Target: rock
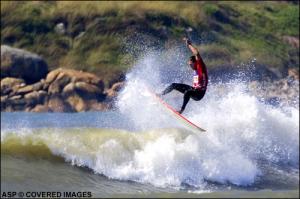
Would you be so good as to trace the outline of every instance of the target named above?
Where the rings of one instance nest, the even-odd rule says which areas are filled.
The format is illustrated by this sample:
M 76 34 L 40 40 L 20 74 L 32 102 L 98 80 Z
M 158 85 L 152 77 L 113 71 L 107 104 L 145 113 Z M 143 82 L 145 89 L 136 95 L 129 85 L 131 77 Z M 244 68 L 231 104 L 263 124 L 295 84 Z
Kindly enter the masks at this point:
M 1 95 L 5 95 L 10 93 L 10 92 L 14 90 L 13 88 L 20 87 L 24 85 L 25 85 L 24 80 L 22 79 L 7 77 L 1 80 Z
M 29 85 L 27 86 L 26 86 L 17 90 L 16 93 L 16 94 L 23 95 L 25 94 L 33 91 L 33 86 Z
M 83 100 L 80 96 L 76 95 L 71 95 L 73 96 L 69 96 L 67 99 L 67 101 L 72 108 L 77 112 L 87 111 L 85 110 L 87 110 L 87 106 L 85 102 L 85 100 Z
M 55 32 L 59 34 L 65 34 L 66 33 L 66 29 L 64 23 L 58 23 L 55 27 Z
M 54 80 L 51 79 L 56 79 L 58 73 L 62 73 L 66 76 L 70 77 L 73 83 L 74 82 L 84 82 L 95 85 L 96 86 L 102 90 L 103 93 L 104 85 L 104 84 L 101 78 L 97 77 L 97 76 L 87 72 L 85 72 L 69 69 L 63 69 L 59 68 L 51 72 L 47 75 L 46 82 L 50 82 Z
M 1 96 L 1 111 L 5 111 L 6 110 L 8 97 L 6 94 L 5 96 Z
M 126 75 L 122 73 L 117 73 L 119 74 L 116 74 L 112 76 L 110 82 L 109 80 L 108 87 L 110 88 L 115 84 L 119 82 L 124 82 L 126 79 Z
M 22 87 L 21 86 L 17 87 L 13 87 L 13 92 L 9 95 L 23 95 L 27 93 L 34 92 L 32 91 L 37 91 L 43 88 L 43 84 L 41 82 L 37 82 L 37 83 L 29 85 Z
M 50 84 L 56 79 L 58 75 L 62 70 L 61 68 L 54 70 L 48 73 L 46 78 L 45 81 L 46 83 Z
M 90 101 L 88 105 L 89 107 L 89 111 L 104 111 L 108 110 L 112 108 L 112 104 L 108 103 L 101 103 L 94 101 Z
M 16 85 L 21 85 L 19 84 L 25 83 L 23 79 L 14 78 L 10 77 L 5 77 L 7 78 L 1 79 L 1 90 L 3 86 L 4 87 L 12 87 Z
M 9 100 L 7 104 L 8 107 L 10 107 L 10 110 L 13 111 L 23 111 L 27 108 L 29 108 L 26 105 L 26 100 L 24 98 L 20 98 L 16 99 L 15 96 L 12 100 L 12 98 L 7 99 Z
M 20 95 L 15 95 L 17 96 L 13 96 L 8 99 L 12 101 L 20 99 L 23 97 Z
M 62 92 L 63 95 L 66 96 L 75 91 L 75 84 L 76 83 L 72 82 L 68 84 L 64 87 L 64 88 Z
M 298 80 L 299 82 L 299 71 L 297 69 L 291 68 L 292 69 L 288 69 L 288 77 L 294 80 Z
M 255 95 L 258 99 L 262 99 L 264 101 L 273 105 L 285 104 L 291 106 L 299 106 L 297 102 L 299 97 L 299 81 L 290 81 L 289 76 L 287 78 L 283 78 L 278 80 L 259 82 L 251 82 L 248 87 L 250 92 Z
M 1 94 L 1 110 L 8 111 L 21 111 L 44 112 L 42 111 L 51 112 L 78 112 L 94 110 L 106 110 L 111 106 L 103 102 L 106 98 L 106 96 L 103 92 L 104 88 L 104 82 L 98 77 L 89 73 L 67 69 L 58 69 L 49 73 L 46 78 L 31 84 L 26 85 L 24 80 L 13 78 L 6 78 L 1 81 L 2 88 L 6 88 L 7 92 Z M 112 87 L 112 91 L 116 92 L 121 89 L 121 84 L 117 84 Z
M 47 94 L 46 92 L 40 91 L 42 92 L 32 91 L 34 92 L 29 93 L 25 95 L 24 96 L 25 101 L 26 99 L 27 105 L 32 106 L 32 105 L 41 104 L 43 103 L 45 98 Z
M 39 90 L 38 92 L 40 96 L 41 94 L 41 97 L 45 97 L 46 98 L 48 96 L 46 91 L 42 90 Z
M 125 82 L 117 82 L 119 83 L 115 83 L 111 88 L 111 90 L 113 90 L 115 92 L 119 92 L 124 86 Z
M 84 72 L 68 69 L 61 69 L 61 68 L 53 71 L 48 74 L 46 79 L 45 82 L 50 84 L 49 85 L 48 92 L 50 94 L 57 94 L 63 92 L 69 92 L 74 88 L 71 86 L 75 86 L 75 87 L 78 91 L 93 94 L 91 95 L 98 93 L 102 93 L 104 89 L 104 84 L 102 80 L 96 76 L 92 74 Z M 62 89 L 67 86 L 68 87 L 64 90 Z M 76 84 L 74 85 L 69 83 L 71 83 L 72 82 Z
M 23 79 L 28 83 L 33 83 L 38 81 L 46 76 L 48 71 L 48 68 L 47 64 L 41 57 L 36 54 L 23 50 L 15 48 L 5 45 L 1 45 L 1 78 L 8 77 L 22 78 Z
M 49 107 L 46 105 L 41 105 L 39 104 L 37 105 L 32 109 L 29 111 L 34 112 L 51 112 L 51 108 L 50 110 Z
M 1 111 L 6 111 L 10 112 L 15 111 L 23 111 L 25 108 L 26 102 L 22 96 L 20 95 L 16 95 L 18 96 L 11 96 L 13 97 L 5 96 L 1 96 Z
M 8 100 L 8 95 L 3 95 L 5 96 L 1 96 L 1 104 L 6 102 L 7 98 Z
M 40 80 L 40 82 L 38 82 L 34 84 L 30 85 L 32 86 L 34 91 L 42 90 L 43 88 L 43 84 Z
M 48 101 L 48 106 L 51 111 L 56 112 L 72 112 L 74 111 L 70 105 L 68 103 L 64 102 L 64 101 L 61 97 L 57 96 L 51 96 L 49 100 Z
M 116 97 L 119 91 L 123 88 L 125 83 L 123 82 L 120 82 L 116 83 L 109 89 L 104 93 L 106 94 L 108 98 L 112 98 Z
M 93 97 L 99 95 L 101 95 L 103 90 L 102 90 L 94 85 L 86 83 L 87 82 L 76 82 L 75 85 L 76 92 L 77 91 L 87 98 L 88 97 Z
M 299 39 L 298 37 L 288 36 L 286 35 L 282 37 L 283 41 L 284 41 L 289 44 L 295 48 L 299 48 Z
M 50 95 L 53 94 L 57 94 L 61 93 L 64 87 L 70 82 L 71 78 L 71 77 L 66 75 L 66 74 L 62 72 L 63 73 L 59 73 L 55 80 L 49 85 L 48 92 Z

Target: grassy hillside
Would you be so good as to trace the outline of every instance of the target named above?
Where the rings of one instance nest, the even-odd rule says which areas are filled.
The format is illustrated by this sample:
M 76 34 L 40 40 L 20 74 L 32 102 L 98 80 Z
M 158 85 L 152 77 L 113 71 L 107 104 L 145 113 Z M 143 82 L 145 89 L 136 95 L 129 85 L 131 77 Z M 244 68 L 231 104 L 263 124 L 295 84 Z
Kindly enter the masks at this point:
M 28 2 L 1 1 L 1 44 L 6 44 L 36 52 L 44 57 L 52 70 L 58 67 L 73 68 L 91 72 L 101 75 L 105 74 L 105 81 L 108 82 L 129 68 L 133 60 L 133 54 L 124 51 L 124 39 L 132 38 L 136 35 L 147 35 L 147 42 L 167 48 L 169 43 L 178 42 L 185 34 L 187 28 L 192 27 L 190 35 L 199 47 L 209 67 L 233 66 L 238 65 L 242 62 L 247 62 L 255 57 L 258 63 L 285 74 L 289 67 L 299 68 L 299 2 L 273 2 L 269 1 L 263 2 L 228 2 L 224 1 L 218 2 L 145 2 L 90 2 L 86 1 L 82 2 L 59 1 L 41 2 L 36 1 Z M 60 33 L 55 29 L 58 23 L 65 23 L 65 33 Z M 290 44 L 283 38 L 290 38 L 298 40 L 298 48 Z

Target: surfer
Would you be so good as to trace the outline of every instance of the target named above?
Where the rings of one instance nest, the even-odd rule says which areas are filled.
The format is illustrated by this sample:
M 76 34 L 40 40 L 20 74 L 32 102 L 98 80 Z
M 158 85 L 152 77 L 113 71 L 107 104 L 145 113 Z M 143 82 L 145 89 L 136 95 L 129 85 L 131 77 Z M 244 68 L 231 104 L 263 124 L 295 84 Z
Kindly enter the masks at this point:
M 170 92 L 175 89 L 176 90 L 184 94 L 183 99 L 183 103 L 181 108 L 178 112 L 181 114 L 184 110 L 187 104 L 190 99 L 191 98 L 196 101 L 200 100 L 204 97 L 206 90 L 208 82 L 208 78 L 206 66 L 202 59 L 199 52 L 197 48 L 194 47 L 189 39 L 185 38 L 182 39 L 186 42 L 187 47 L 189 48 L 193 55 L 189 59 L 188 63 L 192 70 L 194 70 L 193 80 L 193 84 L 192 86 L 184 84 L 178 83 L 173 83 L 164 90 L 160 95 L 164 95 Z

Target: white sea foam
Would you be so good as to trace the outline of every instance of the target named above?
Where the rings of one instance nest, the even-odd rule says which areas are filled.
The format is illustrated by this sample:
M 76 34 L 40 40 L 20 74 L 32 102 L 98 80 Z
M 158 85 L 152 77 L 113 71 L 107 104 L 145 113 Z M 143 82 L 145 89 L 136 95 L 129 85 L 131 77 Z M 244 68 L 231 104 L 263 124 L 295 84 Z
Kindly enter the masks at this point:
M 172 138 L 163 136 L 155 142 L 149 143 L 135 155 L 132 170 L 126 174 L 138 173 L 140 178 L 154 184 L 179 184 L 188 180 L 190 184 L 199 185 L 205 179 L 223 183 L 228 182 L 239 185 L 246 185 L 254 183 L 255 179 L 261 172 L 258 166 L 258 161 L 265 161 L 276 164 L 288 164 L 299 168 L 299 110 L 292 107 L 284 107 L 285 111 L 280 107 L 274 107 L 263 103 L 254 96 L 247 92 L 247 82 L 237 78 L 227 83 L 210 83 L 205 97 L 200 102 L 190 101 L 184 115 L 207 130 L 205 134 L 188 139 L 181 143 L 174 144 Z M 151 85 L 157 91 L 161 91 L 166 84 L 162 84 L 159 78 L 170 74 L 162 74 L 160 69 L 165 66 L 161 63 L 153 63 L 153 57 L 147 57 L 142 59 L 143 64 L 137 63 L 134 69 L 127 77 L 127 85 L 119 97 L 119 108 L 126 113 L 136 126 L 143 128 L 150 128 L 155 126 L 172 127 L 178 127 L 180 122 L 168 117 L 164 111 L 151 103 L 151 97 L 143 95 L 145 91 L 145 85 Z M 180 107 L 182 102 L 182 95 L 174 91 L 165 99 L 172 105 Z M 186 78 L 182 82 L 189 82 Z

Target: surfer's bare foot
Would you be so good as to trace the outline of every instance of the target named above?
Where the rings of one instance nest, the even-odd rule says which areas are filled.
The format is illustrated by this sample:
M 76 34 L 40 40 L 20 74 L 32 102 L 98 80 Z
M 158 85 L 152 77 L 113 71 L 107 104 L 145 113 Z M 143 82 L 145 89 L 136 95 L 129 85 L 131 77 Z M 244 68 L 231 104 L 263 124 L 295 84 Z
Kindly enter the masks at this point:
M 183 110 L 180 110 L 176 112 L 180 113 L 178 114 L 182 114 Z

